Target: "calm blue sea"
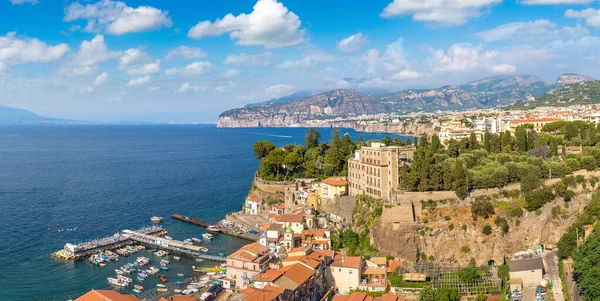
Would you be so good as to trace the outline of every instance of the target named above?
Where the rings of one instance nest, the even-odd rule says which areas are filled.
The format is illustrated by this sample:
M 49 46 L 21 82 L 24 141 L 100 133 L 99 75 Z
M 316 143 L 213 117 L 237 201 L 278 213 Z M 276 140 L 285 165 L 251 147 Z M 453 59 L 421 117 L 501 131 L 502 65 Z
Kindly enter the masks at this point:
M 111 289 L 106 280 L 119 265 L 115 263 L 103 268 L 93 266 L 86 261 L 72 263 L 53 259 L 49 254 L 63 247 L 65 243 L 107 236 L 124 229 L 135 229 L 149 224 L 149 218 L 154 215 L 165 216 L 164 226 L 176 240 L 203 234 L 202 228 L 172 220 L 168 217 L 175 212 L 210 222 L 215 222 L 223 218 L 228 212 L 240 210 L 258 164 L 253 155 L 253 143 L 257 140 L 268 139 L 279 145 L 303 142 L 306 129 L 298 128 L 264 129 L 218 129 L 213 126 L 191 125 L 33 125 L 15 126 L 1 125 L 0 130 L 0 300 L 66 300 L 77 297 L 90 289 Z M 212 253 L 229 252 L 248 242 L 219 235 L 214 241 L 206 245 Z M 191 274 L 191 265 L 196 262 L 182 260 L 167 276 L 173 278 L 178 270 Z M 383 138 L 383 134 L 357 133 L 350 129 L 341 129 L 341 134 L 348 133 L 354 139 L 362 136 L 366 139 Z M 329 129 L 321 129 L 324 140 L 328 140 L 331 135 Z M 75 231 L 58 232 L 58 229 L 69 229 L 77 227 Z

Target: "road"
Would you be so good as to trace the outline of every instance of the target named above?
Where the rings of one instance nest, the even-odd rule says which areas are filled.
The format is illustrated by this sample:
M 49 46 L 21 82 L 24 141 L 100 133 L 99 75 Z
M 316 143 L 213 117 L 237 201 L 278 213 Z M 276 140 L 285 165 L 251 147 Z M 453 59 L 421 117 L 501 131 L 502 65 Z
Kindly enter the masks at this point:
M 552 290 L 555 301 L 564 301 L 564 296 L 562 290 L 562 284 L 558 267 L 558 258 L 556 254 L 558 250 L 554 249 L 556 250 L 548 251 L 544 252 L 543 256 L 546 272 L 552 280 Z
M 572 262 L 570 261 L 565 260 L 564 263 L 564 268 L 565 276 L 567 287 L 570 297 L 570 301 L 583 301 L 583 297 L 580 293 L 580 290 L 577 284 L 573 279 L 572 274 L 573 270 L 572 266 Z

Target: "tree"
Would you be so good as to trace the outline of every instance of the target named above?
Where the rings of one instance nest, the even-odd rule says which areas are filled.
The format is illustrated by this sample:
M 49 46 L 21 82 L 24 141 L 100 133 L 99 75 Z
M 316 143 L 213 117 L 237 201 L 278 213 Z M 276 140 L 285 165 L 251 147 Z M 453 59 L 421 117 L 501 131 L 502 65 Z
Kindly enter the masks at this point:
M 518 150 L 522 152 L 526 152 L 528 150 L 527 139 L 527 132 L 524 126 L 518 126 L 515 131 L 515 137 L 517 141 Z
M 431 154 L 433 154 L 437 153 L 438 150 L 442 148 L 442 146 L 438 136 L 436 135 L 432 135 L 431 142 L 429 146 L 429 150 Z
M 330 168 L 326 174 L 326 175 L 331 176 L 339 174 L 343 170 L 346 163 L 346 159 L 347 155 L 350 150 L 346 145 L 343 139 L 340 138 L 339 131 L 337 128 L 332 131 L 332 137 L 329 145 L 329 149 L 326 151 L 324 161 L 326 168 Z
M 472 283 L 476 282 L 480 279 L 480 275 L 476 272 L 478 271 L 473 267 L 472 268 L 471 266 L 460 269 L 457 274 L 460 281 L 464 283 Z
M 253 146 L 255 157 L 259 160 L 260 160 L 268 155 L 269 153 L 270 152 L 276 148 L 275 144 L 267 140 L 264 140 L 260 141 L 256 141 L 254 144 L 254 148 Z
M 305 146 L 309 149 L 313 148 L 318 146 L 321 138 L 321 134 L 316 130 L 311 128 L 307 132 L 305 136 Z
M 581 167 L 589 171 L 592 171 L 597 169 L 597 163 L 596 159 L 592 156 L 585 156 L 581 158 Z
M 488 151 L 490 153 L 492 153 L 492 146 L 491 142 L 492 138 L 492 134 L 488 131 L 485 131 L 483 139 L 484 145 L 484 149 Z
M 598 251 L 600 248 L 600 232 L 596 230 L 592 233 L 578 249 L 573 256 L 573 262 L 574 274 L 579 283 L 581 289 L 585 300 L 600 300 L 600 257 Z
M 413 145 L 412 144 L 411 139 L 409 138 L 407 138 L 405 144 L 407 146 Z
M 290 172 L 294 172 L 302 163 L 302 157 L 296 152 L 289 152 L 285 157 L 283 162 L 286 166 L 287 171 L 286 172 L 285 178 L 286 180 Z
M 387 146 L 393 145 L 392 144 L 392 140 L 389 136 L 385 136 L 383 140 L 383 143 Z
M 520 185 L 521 190 L 523 193 L 527 192 L 532 191 L 541 185 L 539 166 L 537 169 L 531 165 L 527 164 L 519 168 L 519 178 L 521 182 Z
M 473 131 L 470 135 L 469 140 L 469 149 L 474 150 L 479 148 L 479 143 L 478 143 L 476 134 Z
M 467 180 L 468 172 L 464 165 L 464 161 L 459 159 L 455 161 L 452 174 L 453 182 L 453 187 L 456 193 L 459 198 L 464 199 L 468 195 L 468 191 Z

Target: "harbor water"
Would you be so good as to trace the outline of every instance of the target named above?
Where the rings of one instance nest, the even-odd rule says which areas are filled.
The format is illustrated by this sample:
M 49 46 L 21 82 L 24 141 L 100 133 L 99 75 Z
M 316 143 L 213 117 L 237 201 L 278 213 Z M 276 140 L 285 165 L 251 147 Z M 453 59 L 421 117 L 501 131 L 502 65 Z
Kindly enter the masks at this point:
M 279 145 L 303 142 L 306 129 L 298 128 L 264 129 L 219 129 L 214 126 L 190 125 L 0 125 L 0 270 L 0 300 L 69 300 L 77 297 L 91 289 L 114 289 L 105 278 L 115 276 L 114 269 L 140 256 L 152 258 L 154 267 L 161 260 L 149 252 L 141 252 L 101 267 L 90 264 L 87 260 L 75 262 L 58 260 L 51 257 L 51 253 L 62 248 L 65 243 L 105 237 L 124 229 L 137 229 L 150 224 L 150 217 L 156 215 L 165 217 L 162 224 L 174 239 L 180 240 L 202 235 L 204 228 L 171 219 L 171 214 L 179 213 L 214 224 L 229 212 L 240 210 L 258 164 L 253 155 L 253 143 L 257 140 L 269 139 Z M 181 279 L 175 274 L 184 273 L 186 278 L 192 275 L 191 266 L 213 266 L 219 263 L 209 262 L 200 263 L 182 257 L 179 262 L 170 258 L 169 271 L 164 272 L 170 283 Z M 209 254 L 230 253 L 249 241 L 216 234 L 215 239 L 203 245 L 209 249 Z M 383 138 L 385 134 L 358 133 L 350 129 L 340 129 L 341 134 L 347 133 L 355 140 L 361 135 L 365 140 Z M 149 289 L 159 282 L 155 275 L 143 285 Z M 331 137 L 329 129 L 320 129 L 325 141 Z

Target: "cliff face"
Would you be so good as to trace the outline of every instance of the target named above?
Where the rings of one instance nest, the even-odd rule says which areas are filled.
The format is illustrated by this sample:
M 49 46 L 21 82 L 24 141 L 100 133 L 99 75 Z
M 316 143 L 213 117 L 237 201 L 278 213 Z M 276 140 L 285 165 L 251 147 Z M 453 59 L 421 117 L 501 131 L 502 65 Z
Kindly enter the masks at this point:
M 556 83 L 559 87 L 571 84 L 590 81 L 594 81 L 595 79 L 591 77 L 588 76 L 571 73 L 566 73 L 561 75 L 560 75 Z
M 563 207 L 565 202 L 557 200 L 546 205 L 539 216 L 532 212 L 525 212 L 517 226 L 516 220 L 509 220 L 510 231 L 503 235 L 494 224 L 494 217 L 484 220 L 473 221 L 469 206 L 450 205 L 437 208 L 435 215 L 427 215 L 428 223 L 417 223 L 405 222 L 396 218 L 387 220 L 383 218 L 376 223 L 371 232 L 371 239 L 373 246 L 377 248 L 384 254 L 388 254 L 408 260 L 417 260 L 420 253 L 434 257 L 435 261 L 441 263 L 466 265 L 471 258 L 475 259 L 478 265 L 486 265 L 490 259 L 498 263 L 502 262 L 504 257 L 526 249 L 544 244 L 555 245 L 569 225 L 575 220 L 577 213 L 581 211 L 587 203 L 589 194 L 582 194 L 571 201 L 568 208 Z M 561 217 L 553 216 L 551 212 L 554 206 L 560 206 L 564 212 Z M 494 229 L 491 235 L 482 234 L 482 227 L 487 224 L 491 225 Z M 467 246 L 469 251 L 465 252 L 461 251 L 462 246 Z M 450 216 L 452 220 L 446 221 L 443 216 Z M 383 217 L 387 210 L 393 210 L 385 207 Z M 461 225 L 466 225 L 467 229 L 463 230 Z M 453 224 L 454 228 L 450 229 L 449 224 Z
M 374 114 L 386 111 L 386 107 L 381 103 L 376 101 L 371 97 L 355 90 L 335 90 L 329 92 L 284 103 L 279 103 L 271 104 L 255 107 L 247 107 L 229 110 L 221 114 L 217 123 L 218 127 L 274 127 L 297 126 L 302 125 L 306 121 L 318 119 L 339 117 L 358 116 L 364 114 Z

